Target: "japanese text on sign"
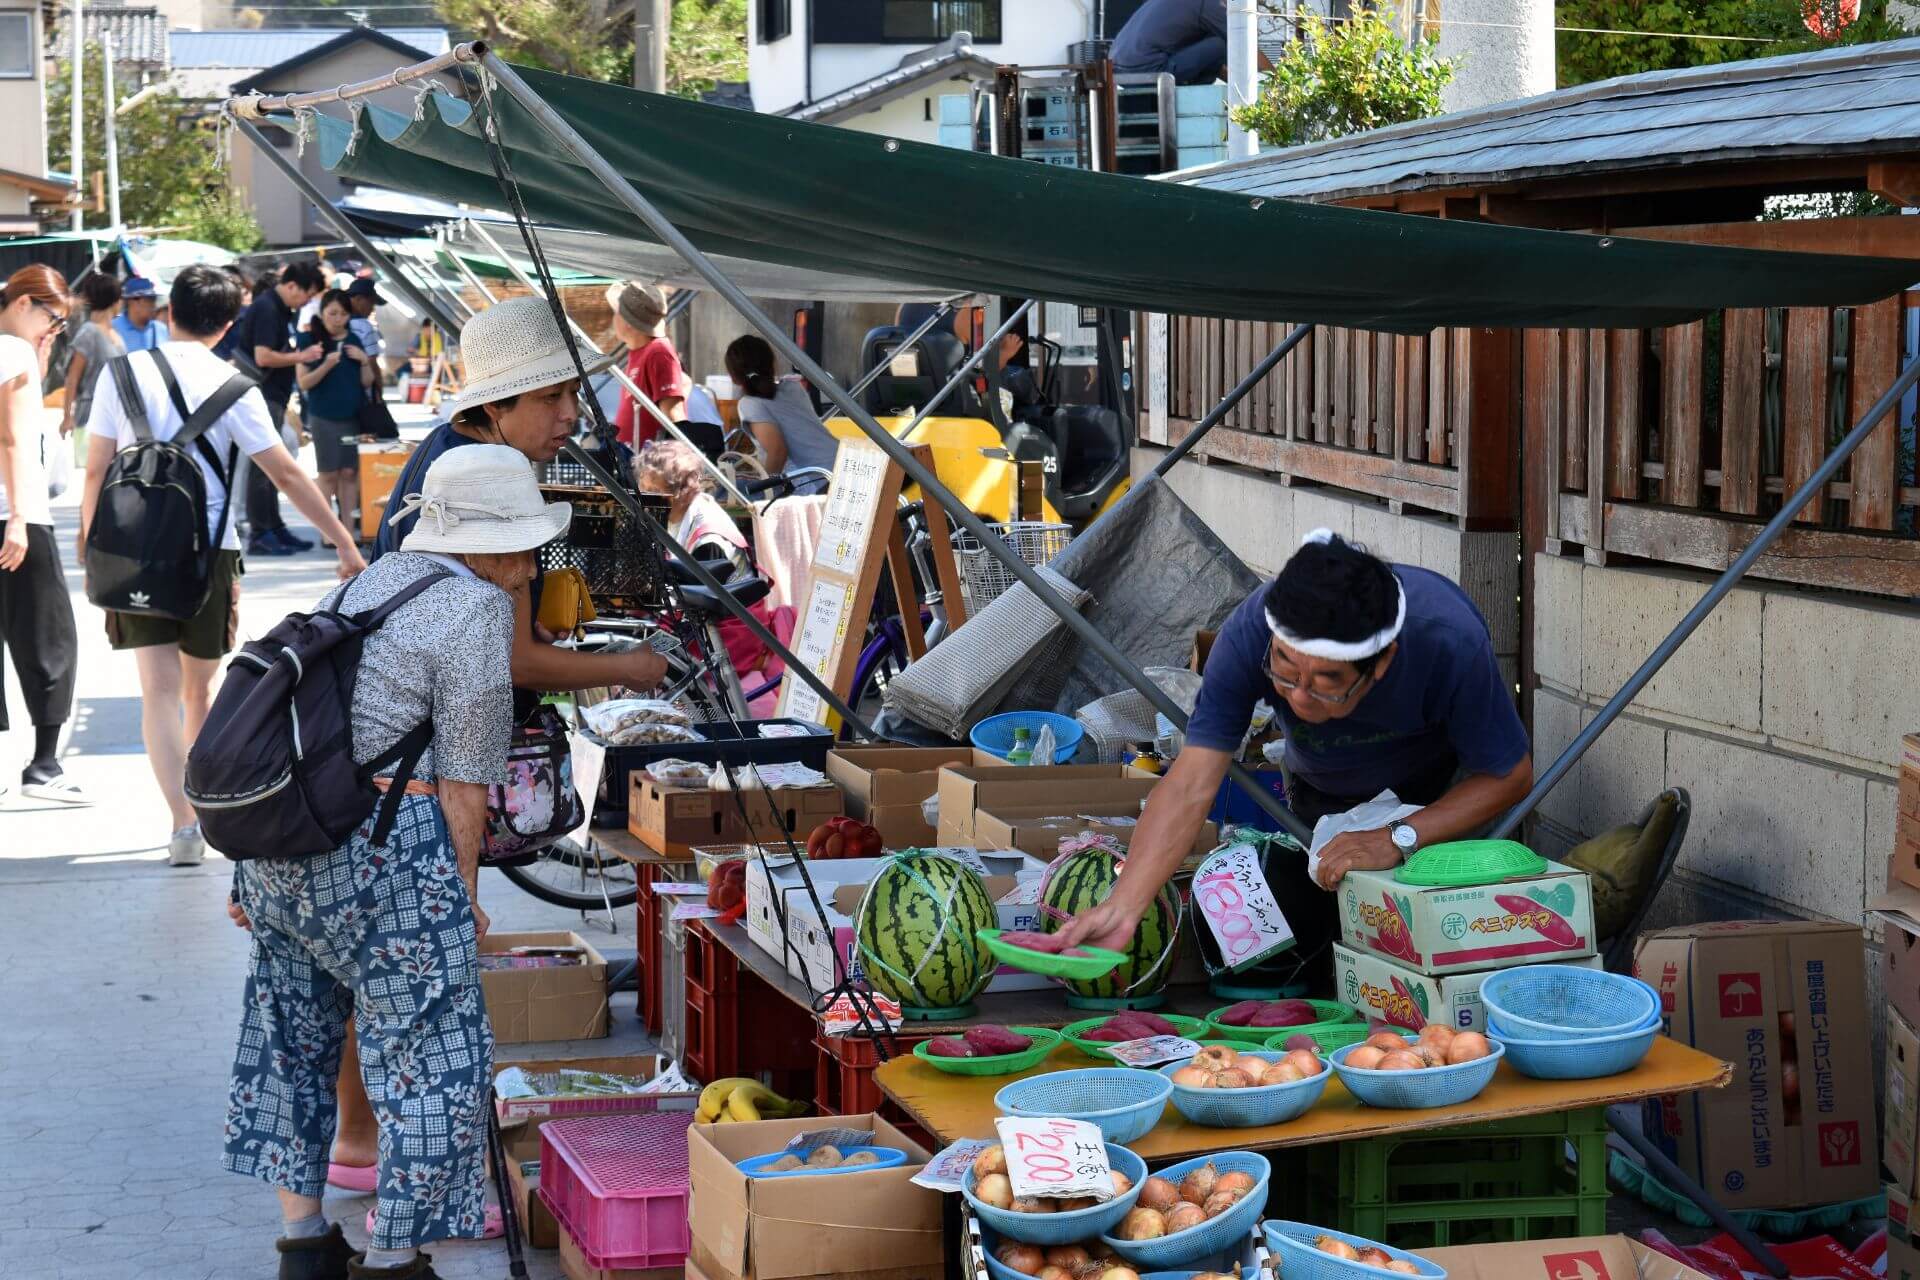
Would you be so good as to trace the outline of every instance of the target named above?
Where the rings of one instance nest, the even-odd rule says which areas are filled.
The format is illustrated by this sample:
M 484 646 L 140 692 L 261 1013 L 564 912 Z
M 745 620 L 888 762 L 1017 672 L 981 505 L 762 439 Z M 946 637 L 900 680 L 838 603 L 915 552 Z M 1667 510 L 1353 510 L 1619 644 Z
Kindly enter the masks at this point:
M 1182 1037 L 1161 1035 L 1108 1044 L 1104 1048 L 1115 1059 L 1128 1066 L 1145 1067 L 1189 1059 L 1200 1052 L 1200 1044 Z
M 1200 867 L 1193 878 L 1193 901 L 1213 936 L 1229 968 L 1242 968 L 1294 944 L 1294 934 L 1265 879 L 1255 847 L 1250 844 L 1238 844 L 1213 853 Z
M 981 1152 L 994 1144 L 988 1139 L 960 1139 L 934 1156 L 910 1181 L 917 1185 L 939 1192 L 958 1192 L 963 1188 L 967 1171 Z
M 1104 1140 L 1099 1129 L 1088 1122 L 1055 1118 L 1000 1117 L 994 1121 L 1004 1148 L 1010 1181 L 1015 1197 L 1079 1198 L 1090 1197 L 1104 1202 L 1115 1194 Z

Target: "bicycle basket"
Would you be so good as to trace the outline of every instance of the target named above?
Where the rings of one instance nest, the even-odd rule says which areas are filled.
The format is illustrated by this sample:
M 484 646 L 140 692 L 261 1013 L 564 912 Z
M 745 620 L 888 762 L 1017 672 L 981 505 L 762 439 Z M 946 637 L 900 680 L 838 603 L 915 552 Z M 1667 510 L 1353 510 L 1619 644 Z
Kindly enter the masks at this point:
M 1016 582 L 1011 572 L 1002 562 L 987 552 L 985 546 L 969 532 L 962 530 L 953 533 L 953 545 L 969 617 L 1009 589 Z M 1071 527 L 1065 524 L 1040 522 L 996 523 L 989 526 L 1025 563 L 1035 566 L 1043 565 L 1064 549 L 1072 539 Z
M 664 552 L 644 526 L 613 495 L 598 487 L 542 485 L 541 493 L 548 502 L 567 502 L 574 510 L 568 533 L 539 549 L 539 562 L 544 573 L 575 567 L 583 574 L 596 609 L 603 615 L 633 615 L 661 609 L 667 606 Z M 659 495 L 637 495 L 639 501 L 663 526 L 668 519 L 669 499 Z

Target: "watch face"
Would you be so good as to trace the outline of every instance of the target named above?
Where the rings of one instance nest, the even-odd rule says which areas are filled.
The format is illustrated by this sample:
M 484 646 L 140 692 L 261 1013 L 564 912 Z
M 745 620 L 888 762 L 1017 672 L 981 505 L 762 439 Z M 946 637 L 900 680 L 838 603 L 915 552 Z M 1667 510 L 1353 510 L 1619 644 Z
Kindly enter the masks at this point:
M 1416 844 L 1418 837 L 1416 832 L 1409 826 L 1402 824 L 1397 824 L 1392 828 L 1391 839 L 1396 846 L 1404 850 L 1412 850 Z

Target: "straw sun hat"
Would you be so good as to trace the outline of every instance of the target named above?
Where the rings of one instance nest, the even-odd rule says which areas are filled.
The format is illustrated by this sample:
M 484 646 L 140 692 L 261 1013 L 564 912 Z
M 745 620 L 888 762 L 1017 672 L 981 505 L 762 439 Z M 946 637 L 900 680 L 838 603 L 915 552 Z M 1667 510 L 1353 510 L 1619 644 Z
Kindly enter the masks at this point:
M 401 544 L 404 551 L 455 554 L 499 554 L 536 549 L 566 532 L 573 509 L 569 503 L 545 503 L 531 465 L 525 456 L 508 446 L 475 444 L 452 449 L 433 462 L 425 474 L 421 492 L 407 495 L 393 521 L 417 512 L 417 523 Z
M 531 296 L 503 300 L 473 316 L 460 333 L 460 347 L 464 385 L 450 408 L 451 417 L 471 408 L 562 383 L 579 375 L 549 303 L 543 297 Z

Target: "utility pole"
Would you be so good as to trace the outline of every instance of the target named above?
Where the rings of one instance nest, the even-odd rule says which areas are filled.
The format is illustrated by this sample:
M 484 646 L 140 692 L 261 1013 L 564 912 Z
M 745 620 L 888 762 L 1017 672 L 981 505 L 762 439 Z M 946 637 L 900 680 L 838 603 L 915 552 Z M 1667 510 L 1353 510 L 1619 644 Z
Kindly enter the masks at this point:
M 633 83 L 635 88 L 656 93 L 664 93 L 666 89 L 666 57 L 671 23 L 671 0 L 634 0 L 634 50 Z
M 1258 152 L 1256 137 L 1232 118 L 1232 108 L 1251 104 L 1259 94 L 1258 59 L 1259 0 L 1230 0 L 1227 6 L 1228 46 L 1228 155 L 1230 159 L 1250 157 Z
M 70 43 L 72 70 L 70 113 L 70 175 L 73 181 L 76 202 L 82 199 L 84 129 L 83 122 L 84 53 L 85 49 L 83 14 L 83 0 L 72 0 Z M 78 232 L 84 228 L 84 208 L 77 203 L 71 215 L 71 229 Z
M 109 224 L 114 231 L 119 231 L 122 226 L 117 142 L 114 52 L 111 31 L 103 31 L 103 101 L 104 141 Z

